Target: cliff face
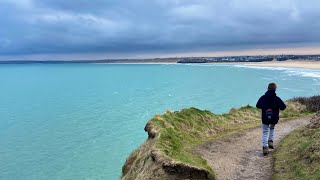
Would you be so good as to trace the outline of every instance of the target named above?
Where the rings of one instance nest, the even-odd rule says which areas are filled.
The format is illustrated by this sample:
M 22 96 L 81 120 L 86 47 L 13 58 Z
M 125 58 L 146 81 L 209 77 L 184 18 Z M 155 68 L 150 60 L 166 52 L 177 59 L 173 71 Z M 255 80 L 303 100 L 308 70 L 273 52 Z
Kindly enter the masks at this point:
M 162 116 L 172 116 L 173 112 L 168 112 L 161 116 L 156 116 L 151 120 L 147 124 L 144 129 L 148 134 L 148 138 L 138 149 L 131 153 L 125 164 L 122 169 L 122 175 L 121 179 L 214 179 L 213 171 L 210 169 L 201 168 L 190 165 L 186 163 L 179 162 L 169 157 L 161 151 L 160 145 L 156 146 L 160 141 L 161 128 L 156 125 L 165 126 L 172 126 L 168 124 L 164 125 L 157 124 L 157 121 L 162 121 Z M 187 110 L 182 111 L 187 111 L 194 110 L 201 111 L 194 108 Z M 165 121 L 160 123 L 166 123 Z
M 212 169 L 203 158 L 196 154 L 192 151 L 199 145 L 223 135 L 240 130 L 254 127 L 260 124 L 260 111 L 250 106 L 246 106 L 238 109 L 232 109 L 228 114 L 216 115 L 208 111 L 205 111 L 194 108 L 184 109 L 178 112 L 172 112 L 168 111 L 162 115 L 156 115 L 145 125 L 145 130 L 148 134 L 148 139 L 137 149 L 130 155 L 123 167 L 121 179 L 215 179 L 215 175 Z M 289 102 L 287 111 L 281 116 L 289 118 L 303 116 L 307 114 L 305 106 L 297 102 Z

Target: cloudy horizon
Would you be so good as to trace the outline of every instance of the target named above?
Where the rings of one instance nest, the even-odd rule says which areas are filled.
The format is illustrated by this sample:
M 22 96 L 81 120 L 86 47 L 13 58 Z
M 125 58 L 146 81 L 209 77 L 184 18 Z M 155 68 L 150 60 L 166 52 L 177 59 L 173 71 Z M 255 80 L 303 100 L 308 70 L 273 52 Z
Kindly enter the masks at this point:
M 54 0 L 21 0 L 17 1 L 3 0 L 0 3 L 1 26 L 0 31 L 0 60 L 27 59 L 94 59 L 117 58 L 137 58 L 197 56 L 247 55 L 282 54 L 320 54 L 320 6 L 319 1 L 286 0 L 282 1 L 268 0 L 257 1 L 253 0 L 231 0 L 227 2 L 220 0 L 205 0 L 201 1 L 191 0 L 156 0 L 152 1 L 142 0 L 129 1 L 125 2 L 120 1 L 84 0 L 72 1 Z

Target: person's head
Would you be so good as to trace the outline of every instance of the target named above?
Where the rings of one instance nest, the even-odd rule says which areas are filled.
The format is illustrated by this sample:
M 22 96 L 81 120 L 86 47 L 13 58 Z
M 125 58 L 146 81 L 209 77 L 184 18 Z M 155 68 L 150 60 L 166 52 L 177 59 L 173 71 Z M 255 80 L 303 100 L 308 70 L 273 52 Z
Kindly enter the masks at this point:
M 278 86 L 274 83 L 270 83 L 268 86 L 268 90 L 272 90 L 276 91 L 277 87 Z

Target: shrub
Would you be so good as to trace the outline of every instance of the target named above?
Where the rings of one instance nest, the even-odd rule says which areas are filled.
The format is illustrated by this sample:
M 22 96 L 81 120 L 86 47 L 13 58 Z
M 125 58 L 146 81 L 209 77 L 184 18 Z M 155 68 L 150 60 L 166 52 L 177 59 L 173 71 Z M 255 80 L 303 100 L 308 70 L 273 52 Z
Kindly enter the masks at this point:
M 307 111 L 314 112 L 316 112 L 320 111 L 320 96 L 318 95 L 319 96 L 303 97 L 297 97 L 290 100 L 290 101 L 294 102 L 298 102 L 306 106 Z

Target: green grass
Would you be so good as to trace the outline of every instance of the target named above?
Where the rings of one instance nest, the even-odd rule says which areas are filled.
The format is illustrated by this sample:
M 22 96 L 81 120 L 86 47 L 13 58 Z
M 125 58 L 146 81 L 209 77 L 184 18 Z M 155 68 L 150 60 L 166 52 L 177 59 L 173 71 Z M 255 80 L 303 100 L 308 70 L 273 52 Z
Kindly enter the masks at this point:
M 218 115 L 205 110 L 201 110 L 194 108 L 189 108 L 174 112 L 168 111 L 162 115 L 156 115 L 147 124 L 145 130 L 148 130 L 149 138 L 141 146 L 130 155 L 123 167 L 121 179 L 157 179 L 184 178 L 184 176 L 179 177 L 179 173 L 174 174 L 165 172 L 163 168 L 163 162 L 178 166 L 183 165 L 192 169 L 194 167 L 201 170 L 206 170 L 206 174 L 211 179 L 215 177 L 214 172 L 204 159 L 192 152 L 194 149 L 205 142 L 215 140 L 247 129 L 256 127 L 261 125 L 261 111 L 248 105 L 237 109 L 233 108 L 229 113 Z M 287 101 L 287 109 L 280 114 L 280 121 L 284 121 L 301 117 L 311 116 L 320 107 L 314 104 L 320 104 L 318 95 L 313 97 L 297 98 Z M 303 152 L 308 152 L 305 158 L 313 162 L 319 162 L 319 151 L 313 150 L 319 146 L 309 141 L 305 143 L 300 143 L 301 147 L 296 151 Z M 303 169 L 304 164 L 298 160 L 289 164 L 295 171 L 294 177 L 302 177 L 300 178 L 311 177 L 309 172 L 313 173 L 319 166 L 311 166 L 311 171 Z M 315 133 L 311 136 L 320 140 L 320 133 Z M 318 178 L 319 174 L 317 170 L 315 178 Z M 276 175 L 274 177 L 280 179 Z M 293 178 L 290 175 L 289 179 Z M 284 157 L 284 164 L 286 162 Z
M 227 134 L 237 132 L 242 130 L 259 126 L 261 123 L 261 113 L 259 109 L 253 107 L 249 106 L 242 107 L 238 109 L 232 108 L 228 114 L 217 115 L 205 110 L 201 110 L 194 108 L 183 109 L 178 112 L 172 112 L 168 111 L 164 114 L 154 116 L 149 122 L 157 132 L 157 136 L 155 138 L 157 139 L 155 147 L 164 155 L 174 161 L 205 169 L 209 171 L 214 177 L 214 171 L 209 166 L 205 160 L 199 156 L 194 154 L 192 150 L 197 146 L 208 141 L 221 137 Z M 311 115 L 306 111 L 306 107 L 297 102 L 287 102 L 287 110 L 282 113 L 281 117 L 286 118 L 280 120 L 285 120 L 303 116 Z
M 320 118 L 318 117 L 309 125 L 293 132 L 283 139 L 280 145 L 274 154 L 274 172 L 273 179 L 286 180 L 297 179 L 306 180 L 304 179 L 312 180 L 312 179 L 316 180 L 320 179 Z

